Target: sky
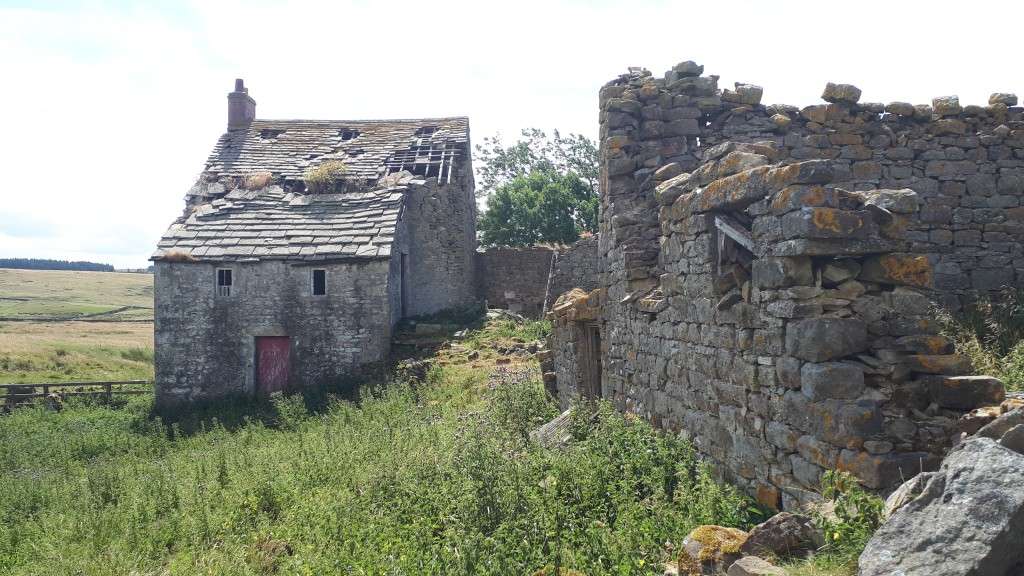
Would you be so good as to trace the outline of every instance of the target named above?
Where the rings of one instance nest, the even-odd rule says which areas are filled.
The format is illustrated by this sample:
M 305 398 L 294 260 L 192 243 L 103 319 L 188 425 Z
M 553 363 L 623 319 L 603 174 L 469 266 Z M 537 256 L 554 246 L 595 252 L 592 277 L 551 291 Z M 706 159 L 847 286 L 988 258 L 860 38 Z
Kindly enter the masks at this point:
M 0 257 L 32 257 L 100 261 L 120 267 L 145 267 L 160 235 L 184 208 L 183 198 L 226 125 L 227 96 L 235 78 L 243 78 L 257 104 L 257 118 L 360 119 L 468 115 L 474 141 L 499 133 L 508 141 L 528 126 L 597 136 L 597 89 L 632 65 L 646 67 L 659 76 L 677 62 L 693 59 L 720 78 L 720 88 L 747 81 L 764 87 L 763 103 L 816 104 L 827 81 L 855 84 L 863 90 L 862 101 L 928 103 L 934 96 L 958 94 L 962 104 L 986 104 L 990 92 L 1024 93 L 1024 43 L 1018 30 L 1024 19 L 1024 2 L 825 1 L 719 2 L 520 0 L 513 2 L 467 1 L 217 1 L 176 2 L 0 0 L 0 170 Z

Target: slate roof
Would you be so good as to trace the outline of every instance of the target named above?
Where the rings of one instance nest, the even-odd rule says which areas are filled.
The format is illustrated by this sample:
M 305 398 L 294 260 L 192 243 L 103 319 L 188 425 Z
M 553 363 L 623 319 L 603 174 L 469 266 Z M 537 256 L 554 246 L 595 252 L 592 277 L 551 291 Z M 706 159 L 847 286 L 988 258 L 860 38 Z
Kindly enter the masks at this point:
M 276 183 L 300 182 L 308 169 L 328 160 L 342 160 L 346 167 L 344 180 L 357 183 L 356 189 L 388 186 L 379 181 L 384 175 L 405 170 L 422 177 L 452 178 L 453 164 L 468 157 L 468 119 L 464 117 L 399 120 L 253 120 L 247 128 L 227 131 L 218 141 L 205 166 L 203 175 L 187 196 L 204 201 L 186 218 L 179 219 L 165 232 L 152 259 L 189 259 L 215 261 L 262 259 L 292 259 L 309 260 L 389 257 L 407 183 L 423 184 L 425 180 L 413 180 L 407 175 L 387 181 L 393 185 L 370 191 L 333 194 L 307 194 L 289 192 L 277 184 L 260 190 L 227 189 L 225 177 L 244 177 L 259 172 L 271 171 Z
M 405 187 L 399 186 L 368 192 L 305 195 L 286 192 L 278 185 L 258 190 L 233 190 L 221 198 L 200 206 L 187 218 L 172 224 L 160 241 L 152 259 L 179 258 L 188 255 L 197 260 L 301 259 L 315 260 L 389 257 L 397 223 L 401 213 Z
M 469 138 L 467 117 L 445 118 L 398 120 L 337 120 L 325 121 L 303 120 L 255 120 L 245 129 L 229 131 L 221 137 L 207 161 L 205 173 L 218 176 L 242 176 L 259 171 L 270 171 L 278 178 L 300 180 L 307 169 L 329 159 L 337 159 L 346 162 L 346 179 L 375 179 L 384 174 L 386 162 L 397 155 L 409 155 L 412 146 L 424 153 L 427 146 L 439 151 L 447 148 L 460 156 L 466 153 Z

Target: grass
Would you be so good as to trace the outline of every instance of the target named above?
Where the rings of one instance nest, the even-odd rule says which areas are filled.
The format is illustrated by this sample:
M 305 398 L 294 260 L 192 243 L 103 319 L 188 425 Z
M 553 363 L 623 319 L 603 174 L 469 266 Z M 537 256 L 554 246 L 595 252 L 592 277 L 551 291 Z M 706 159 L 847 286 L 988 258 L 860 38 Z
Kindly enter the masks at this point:
M 955 342 L 957 351 L 970 357 L 975 372 L 992 375 L 1002 380 L 1009 391 L 1024 391 L 1024 290 L 1005 288 L 996 298 L 982 298 L 967 306 L 956 315 L 942 312 L 938 315 L 943 322 L 945 334 Z
M 25 270 L 0 269 L 0 318 L 30 320 L 73 319 L 91 315 L 101 315 L 102 319 L 121 320 L 151 320 L 153 303 L 153 276 L 149 274 L 128 274 L 104 272 Z
M 76 322 L 0 322 L 0 383 L 34 383 L 68 381 L 152 379 L 153 331 L 152 323 Z
M 59 414 L 38 407 L 18 409 L 0 421 L 0 573 L 19 574 L 530 574 L 547 566 L 573 568 L 587 574 L 659 574 L 666 541 L 678 544 L 696 524 L 711 523 L 747 527 L 761 516 L 748 499 L 712 480 L 687 443 L 659 434 L 643 421 L 623 417 L 604 404 L 593 413 L 581 410 L 573 421 L 574 441 L 565 449 L 545 449 L 528 440 L 528 432 L 556 413 L 531 361 L 514 361 L 501 378 L 492 377 L 493 366 L 460 362 L 461 351 L 447 350 L 436 360 L 425 382 L 394 382 L 364 394 L 358 403 L 333 399 L 307 404 L 301 397 L 279 398 L 272 404 L 239 403 L 194 411 L 178 422 L 165 421 L 151 414 L 151 398 L 133 398 L 119 408 L 73 401 Z M 522 335 L 508 327 L 489 325 L 485 330 Z

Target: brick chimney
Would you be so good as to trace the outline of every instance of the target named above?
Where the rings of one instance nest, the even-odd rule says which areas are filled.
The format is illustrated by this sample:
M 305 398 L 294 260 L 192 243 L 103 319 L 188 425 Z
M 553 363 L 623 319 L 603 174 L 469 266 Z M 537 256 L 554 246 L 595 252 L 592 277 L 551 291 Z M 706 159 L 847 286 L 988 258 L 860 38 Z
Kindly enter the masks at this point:
M 234 91 L 228 94 L 229 107 L 228 108 L 228 130 L 234 130 L 246 128 L 255 117 L 255 108 L 256 102 L 248 94 L 248 90 L 244 85 L 243 79 L 236 79 Z

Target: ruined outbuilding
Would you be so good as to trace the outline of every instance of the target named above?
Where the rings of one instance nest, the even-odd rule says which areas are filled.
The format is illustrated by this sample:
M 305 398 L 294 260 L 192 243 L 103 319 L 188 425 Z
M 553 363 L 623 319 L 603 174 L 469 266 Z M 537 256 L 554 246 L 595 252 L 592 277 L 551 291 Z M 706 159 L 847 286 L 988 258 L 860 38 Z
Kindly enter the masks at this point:
M 848 469 L 870 488 L 885 492 L 922 469 L 933 468 L 969 420 L 960 417 L 975 407 L 1000 403 L 1005 391 L 996 379 L 973 375 L 970 364 L 941 333 L 935 310 L 960 306 L 963 300 L 1024 284 L 1024 111 L 1013 94 L 994 93 L 987 106 L 962 106 L 955 96 L 937 98 L 929 105 L 863 103 L 853 85 L 828 84 L 823 103 L 804 107 L 761 104 L 762 88 L 744 83 L 724 90 L 694 62 L 683 62 L 661 77 L 633 68 L 600 90 L 601 217 L 599 241 L 600 287 L 564 293 L 550 313 L 555 325 L 545 378 L 565 406 L 582 398 L 606 398 L 620 408 L 691 439 L 722 477 L 743 486 L 767 506 L 788 508 L 812 498 L 824 469 Z
M 401 319 L 475 304 L 475 205 L 468 122 L 464 117 L 405 120 L 332 121 L 255 119 L 255 102 L 239 79 L 229 99 L 228 129 L 215 146 L 196 185 L 187 193 L 185 211 L 164 234 L 155 253 L 155 361 L 158 404 L 166 405 L 238 394 L 262 394 L 332 384 L 387 356 L 393 327 Z

